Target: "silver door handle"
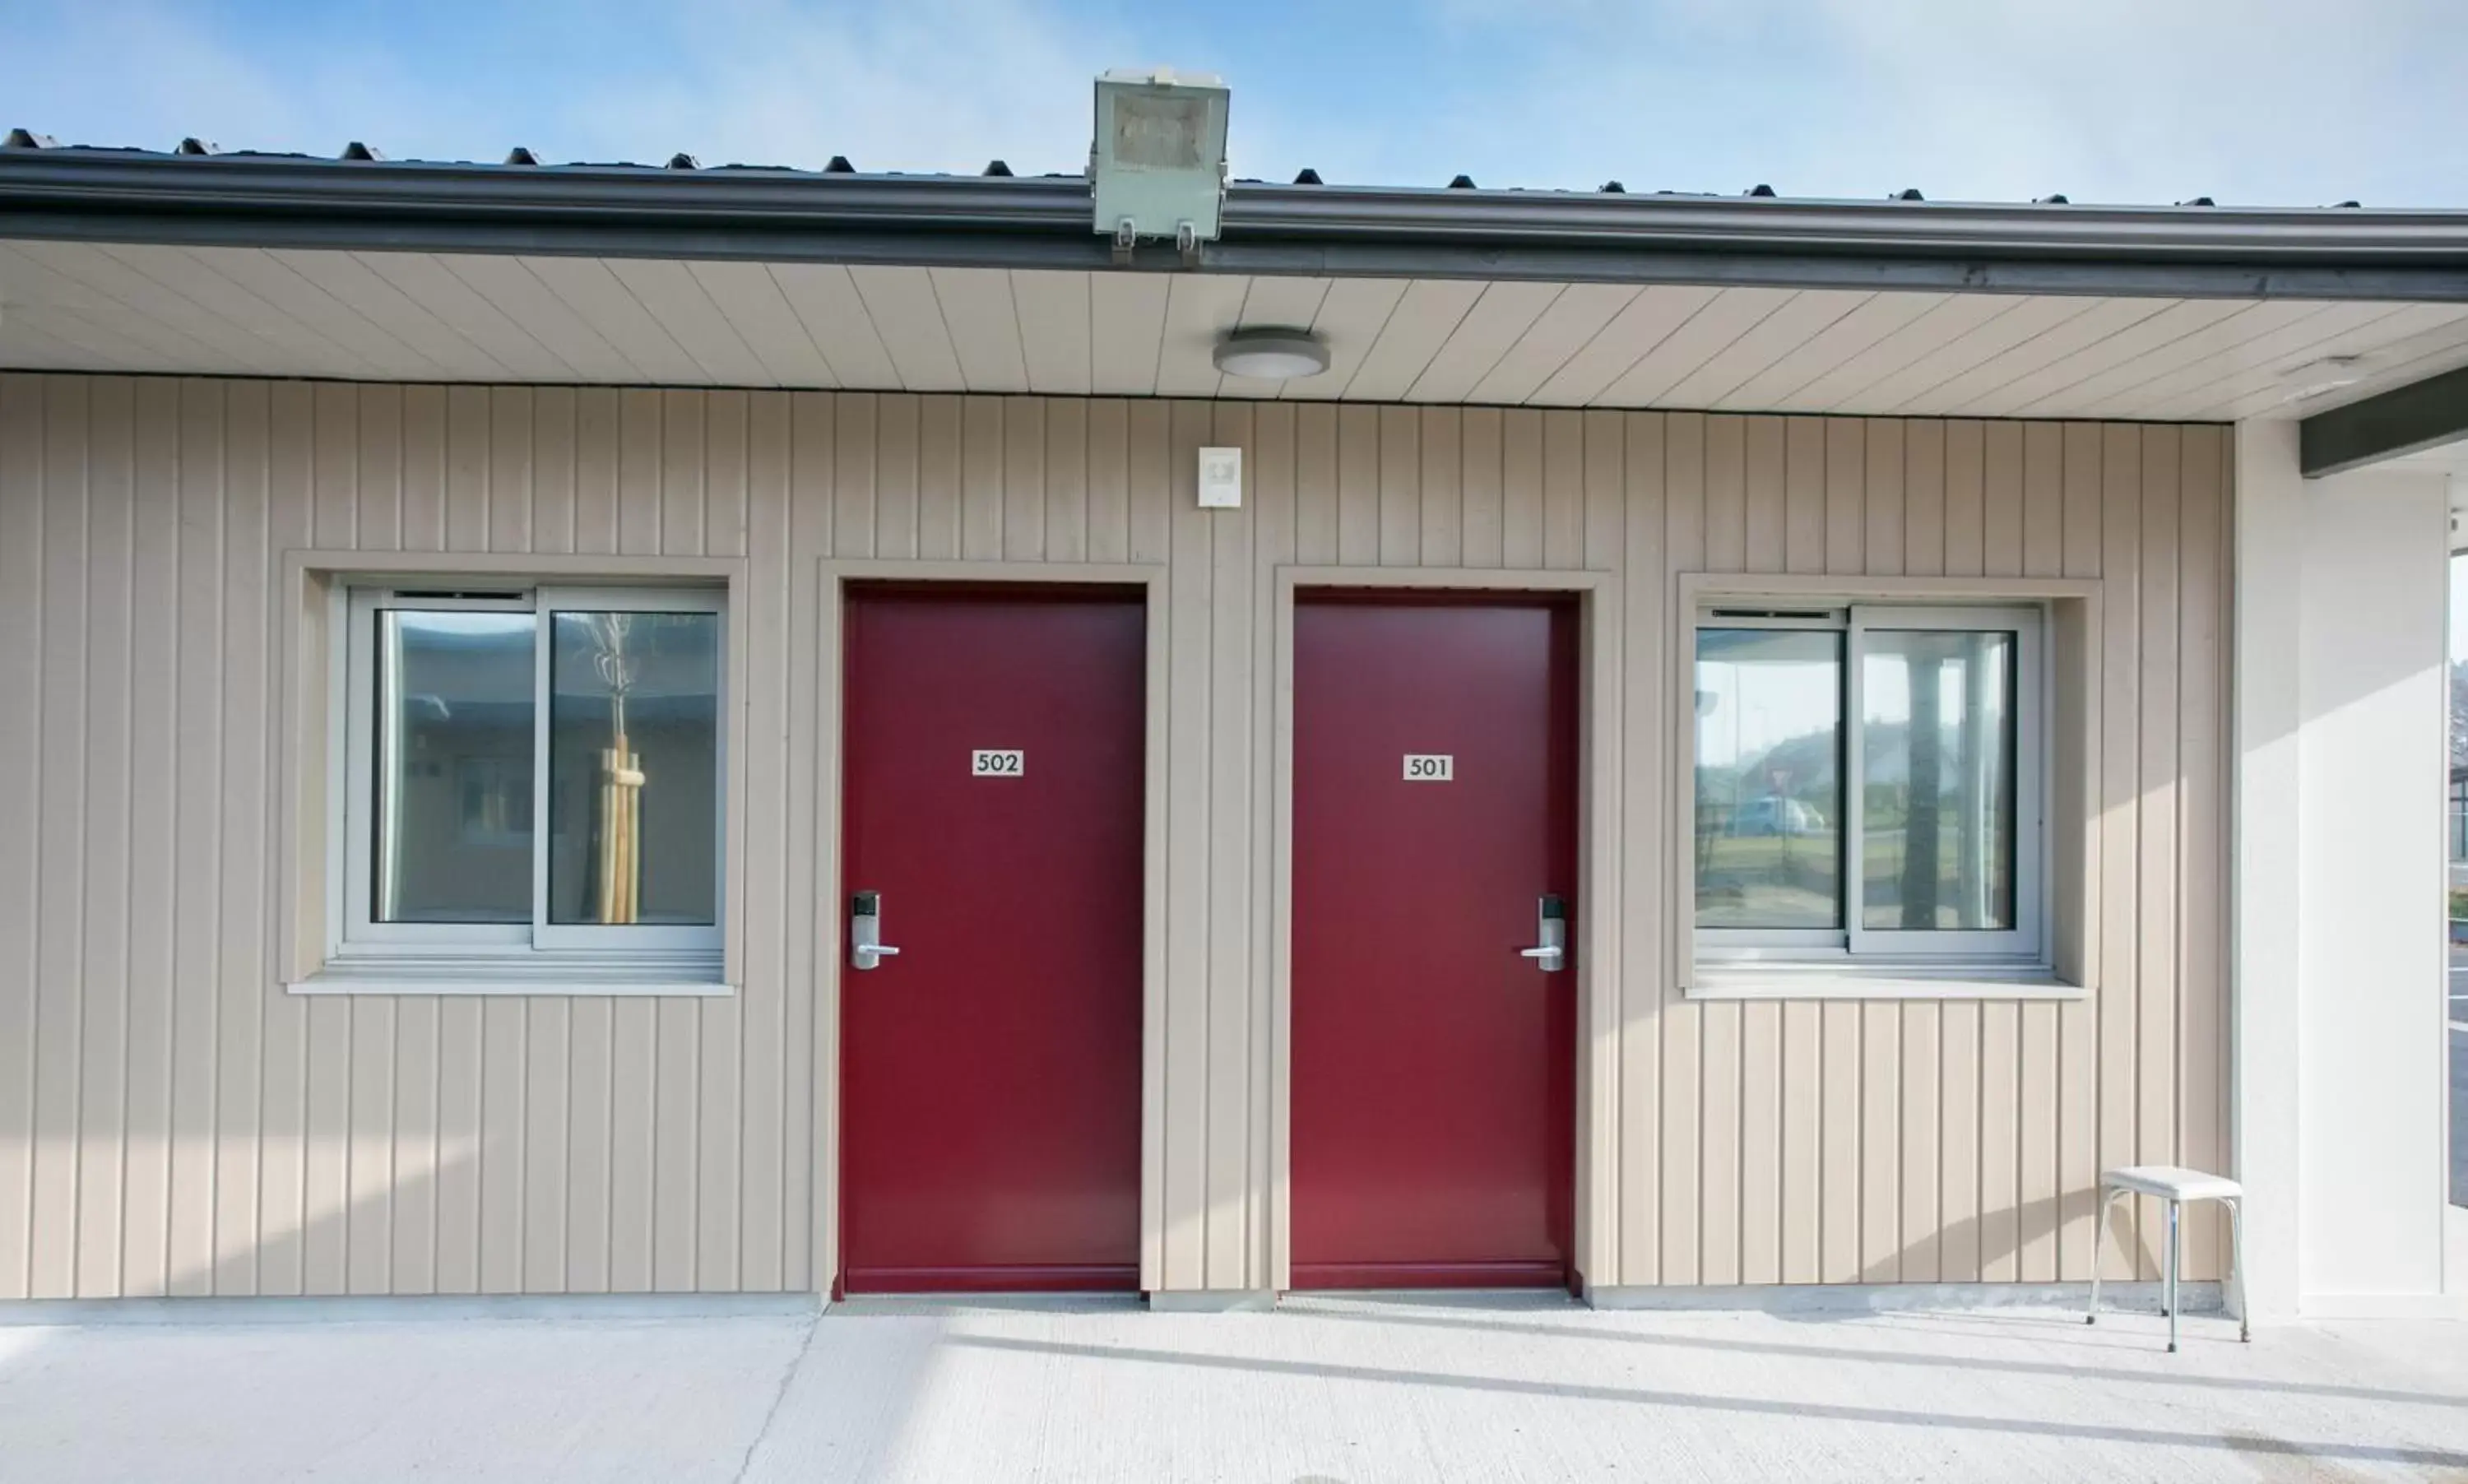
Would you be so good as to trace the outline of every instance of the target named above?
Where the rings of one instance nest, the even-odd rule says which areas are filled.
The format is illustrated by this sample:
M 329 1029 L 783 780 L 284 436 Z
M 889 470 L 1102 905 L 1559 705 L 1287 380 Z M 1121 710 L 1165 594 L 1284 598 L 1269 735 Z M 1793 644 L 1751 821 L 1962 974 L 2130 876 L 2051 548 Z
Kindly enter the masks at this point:
M 879 892 L 861 891 L 854 895 L 850 924 L 850 965 L 856 970 L 870 970 L 878 968 L 883 958 L 898 955 L 901 949 L 880 943 L 880 901 Z
M 1564 901 L 1560 896 L 1547 894 L 1540 899 L 1538 905 L 1538 946 L 1520 949 L 1520 957 L 1536 960 L 1544 972 L 1558 972 L 1565 967 L 1565 909 Z

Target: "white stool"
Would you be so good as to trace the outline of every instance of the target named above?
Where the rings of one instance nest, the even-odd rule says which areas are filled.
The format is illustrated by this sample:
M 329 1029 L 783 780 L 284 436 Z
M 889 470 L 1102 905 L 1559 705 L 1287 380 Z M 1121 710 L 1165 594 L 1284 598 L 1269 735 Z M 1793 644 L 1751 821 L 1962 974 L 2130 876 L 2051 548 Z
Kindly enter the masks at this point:
M 2231 1261 L 2240 1326 L 2240 1341 L 2251 1342 L 2250 1324 L 2247 1320 L 2241 1230 L 2241 1185 L 2229 1178 L 2180 1167 L 2141 1166 L 2110 1170 L 2101 1176 L 2102 1195 L 2088 1323 L 2095 1323 L 2099 1310 L 2099 1256 L 2105 1249 L 2113 1203 L 2121 1197 L 2138 1194 L 2158 1198 L 2166 1203 L 2167 1229 L 2164 1255 L 2163 1310 L 2169 1320 L 2169 1353 L 2178 1351 L 2179 1279 L 2181 1267 L 2180 1209 L 2185 1201 L 2210 1199 L 2225 1203 L 2231 1217 Z

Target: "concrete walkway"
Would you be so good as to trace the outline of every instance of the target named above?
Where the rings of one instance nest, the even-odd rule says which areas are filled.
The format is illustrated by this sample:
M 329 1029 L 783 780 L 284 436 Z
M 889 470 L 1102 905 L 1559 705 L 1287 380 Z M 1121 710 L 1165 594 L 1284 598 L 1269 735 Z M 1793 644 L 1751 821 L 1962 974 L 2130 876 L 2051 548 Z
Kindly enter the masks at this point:
M 2348 1479 L 2468 1476 L 2468 1327 L 2386 1322 L 2269 1329 L 2240 1347 L 2227 1319 L 2190 1315 L 2185 1354 L 2164 1355 L 2156 1315 L 2114 1315 L 2094 1328 L 2054 1310 L 1803 1316 L 1693 1313 L 1598 1313 L 1551 1300 L 1475 1298 L 1459 1301 L 1296 1299 L 1275 1313 L 1185 1315 L 1101 1306 L 752 1313 L 732 1317 L 477 1318 L 419 1309 L 215 1313 L 213 1322 L 28 1324 L 0 1328 L 0 1478 L 11 1480 L 474 1479 L 1269 1481 L 1721 1479 Z

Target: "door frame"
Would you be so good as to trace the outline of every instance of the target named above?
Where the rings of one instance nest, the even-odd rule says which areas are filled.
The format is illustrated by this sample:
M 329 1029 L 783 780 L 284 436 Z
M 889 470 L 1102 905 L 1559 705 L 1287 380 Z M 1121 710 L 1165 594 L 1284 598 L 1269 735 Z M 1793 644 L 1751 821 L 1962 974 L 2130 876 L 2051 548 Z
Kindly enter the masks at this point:
M 1578 890 L 1580 905 L 1576 963 L 1575 1119 L 1571 1266 L 1573 1286 L 1583 1292 L 1597 1258 L 1609 1254 L 1617 1194 L 1618 975 L 1621 905 L 1619 833 L 1621 719 L 1615 698 L 1621 695 L 1621 590 L 1612 572 L 1283 565 L 1275 569 L 1271 794 L 1269 1182 L 1267 1205 L 1270 1289 L 1280 1294 L 1291 1289 L 1291 1215 L 1293 745 L 1295 605 L 1304 588 L 1384 589 L 1405 594 L 1532 595 L 1539 598 L 1577 597 L 1579 628 Z
M 816 1287 L 834 1301 L 841 1296 L 840 1006 L 846 963 L 843 949 L 844 620 L 852 586 L 879 583 L 950 590 L 953 596 L 1007 585 L 1138 589 L 1144 602 L 1145 661 L 1142 862 L 1142 976 L 1140 1288 L 1151 1292 L 1161 1287 L 1163 1240 L 1166 749 L 1168 734 L 1168 571 L 1162 564 L 826 559 L 818 561 L 816 632 L 820 648 L 814 710 L 815 821 L 814 1022 L 812 1245 Z

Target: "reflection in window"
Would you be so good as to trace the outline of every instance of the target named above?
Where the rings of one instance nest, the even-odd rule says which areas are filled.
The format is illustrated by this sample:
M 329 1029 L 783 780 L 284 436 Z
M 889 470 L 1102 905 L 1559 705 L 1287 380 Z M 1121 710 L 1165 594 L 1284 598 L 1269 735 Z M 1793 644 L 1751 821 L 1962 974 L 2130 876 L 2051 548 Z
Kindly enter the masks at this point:
M 457 769 L 457 794 L 460 811 L 460 837 L 465 844 L 529 849 L 533 825 L 533 760 L 478 756 L 460 759 Z
M 2468 1207 L 2468 556 L 2455 551 L 2450 559 L 2449 663 L 2447 667 L 2450 810 L 2449 921 L 2446 931 L 2448 962 L 2444 987 L 2448 1064 L 2448 1187 L 2451 1205 Z M 2459 541 L 2460 518 L 2454 514 L 2454 542 Z
M 1838 630 L 1706 628 L 1697 631 L 1696 921 L 1700 926 L 1829 929 L 1842 926 L 1840 813 L 1839 806 L 1843 634 Z
M 548 922 L 562 925 L 713 925 L 716 920 L 720 620 L 715 612 L 556 612 L 550 683 Z
M 535 682 L 535 616 L 513 612 L 383 610 L 377 614 L 377 816 L 374 919 L 388 923 L 528 923 L 531 919 Z
M 1865 631 L 1862 653 L 1862 925 L 1871 930 L 2005 930 L 2015 925 L 2014 635 L 1991 630 Z

